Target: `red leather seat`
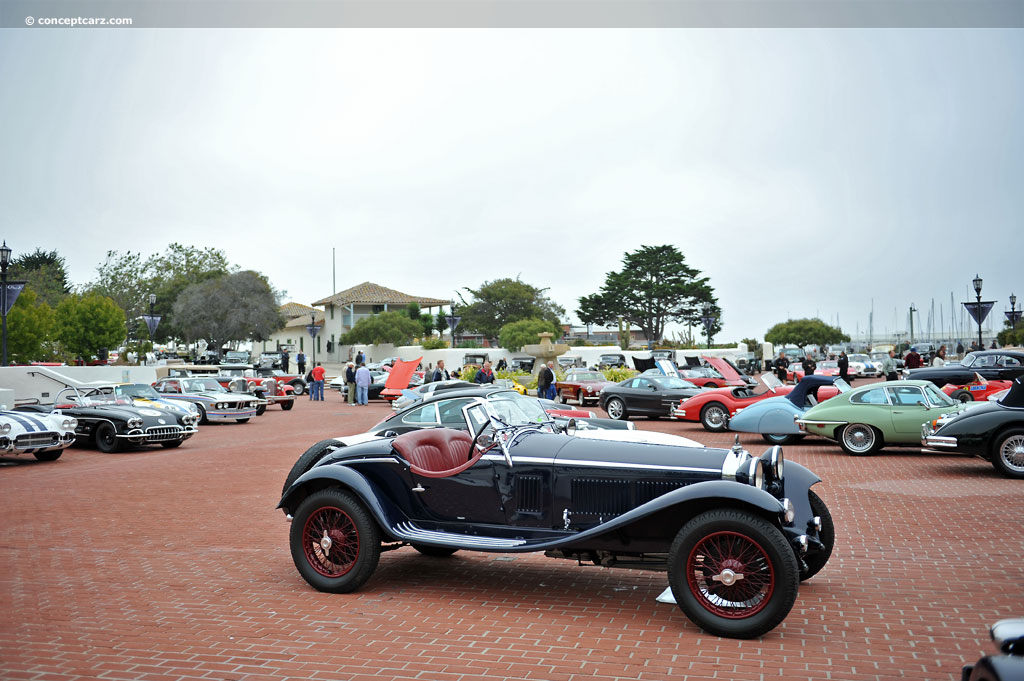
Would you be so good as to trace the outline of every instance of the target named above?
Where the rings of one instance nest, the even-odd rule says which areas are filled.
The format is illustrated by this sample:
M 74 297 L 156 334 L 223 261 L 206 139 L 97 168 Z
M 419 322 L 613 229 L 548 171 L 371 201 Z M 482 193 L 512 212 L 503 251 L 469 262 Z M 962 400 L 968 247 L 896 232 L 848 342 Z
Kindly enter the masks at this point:
M 470 435 L 463 431 L 446 428 L 436 428 L 408 432 L 395 438 L 392 445 L 397 452 L 409 462 L 413 471 L 431 477 L 443 477 L 454 474 L 467 467 L 471 461 L 470 453 L 472 442 Z

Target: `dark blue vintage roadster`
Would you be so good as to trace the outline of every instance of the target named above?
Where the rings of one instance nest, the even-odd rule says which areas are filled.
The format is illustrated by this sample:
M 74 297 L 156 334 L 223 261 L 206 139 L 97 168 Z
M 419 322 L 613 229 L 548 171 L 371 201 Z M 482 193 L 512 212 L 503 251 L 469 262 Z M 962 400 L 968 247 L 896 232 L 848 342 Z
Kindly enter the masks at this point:
M 344 593 L 358 589 L 374 572 L 381 552 L 410 545 L 427 556 L 448 556 L 459 550 L 494 552 L 544 552 L 547 556 L 603 566 L 666 571 L 675 600 L 690 619 L 709 633 L 742 639 L 761 636 L 782 622 L 795 602 L 799 582 L 816 574 L 828 561 L 834 542 L 834 527 L 826 505 L 810 488 L 820 479 L 803 466 L 783 461 L 782 448 L 775 446 L 755 458 L 739 447 L 722 449 L 577 437 L 571 420 L 565 427 L 552 423 L 534 401 L 509 390 L 469 400 L 461 410 L 462 428 L 427 428 L 370 440 L 331 451 L 287 488 L 279 504 L 291 521 L 290 544 L 293 560 L 302 577 L 317 590 Z

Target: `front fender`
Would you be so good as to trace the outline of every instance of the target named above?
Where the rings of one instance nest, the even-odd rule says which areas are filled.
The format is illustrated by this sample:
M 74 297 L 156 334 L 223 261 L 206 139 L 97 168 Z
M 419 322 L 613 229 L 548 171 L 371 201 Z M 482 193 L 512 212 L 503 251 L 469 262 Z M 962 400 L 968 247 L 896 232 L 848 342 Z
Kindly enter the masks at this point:
M 807 522 L 813 518 L 814 514 L 810 508 L 809 493 L 811 487 L 821 481 L 820 477 L 807 468 L 795 462 L 787 460 L 784 464 L 783 481 L 783 495 L 789 498 L 793 504 L 796 515 L 793 526 L 800 527 L 805 527 Z
M 285 510 L 289 515 L 293 514 L 300 503 L 313 492 L 328 487 L 341 487 L 354 493 L 369 510 L 383 531 L 387 532 L 392 527 L 406 520 L 405 514 L 387 500 L 377 487 L 358 472 L 345 466 L 331 465 L 322 465 L 313 468 L 298 478 L 284 494 L 276 507 Z

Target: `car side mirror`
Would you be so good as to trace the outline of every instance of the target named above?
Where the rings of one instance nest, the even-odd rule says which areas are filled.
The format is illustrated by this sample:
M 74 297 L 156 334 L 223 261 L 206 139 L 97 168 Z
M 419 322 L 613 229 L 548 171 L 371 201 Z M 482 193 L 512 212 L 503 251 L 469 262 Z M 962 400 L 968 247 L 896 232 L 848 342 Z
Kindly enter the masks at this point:
M 383 434 L 384 439 L 385 438 L 393 438 L 398 437 L 398 435 L 397 431 L 391 430 L 386 430 Z

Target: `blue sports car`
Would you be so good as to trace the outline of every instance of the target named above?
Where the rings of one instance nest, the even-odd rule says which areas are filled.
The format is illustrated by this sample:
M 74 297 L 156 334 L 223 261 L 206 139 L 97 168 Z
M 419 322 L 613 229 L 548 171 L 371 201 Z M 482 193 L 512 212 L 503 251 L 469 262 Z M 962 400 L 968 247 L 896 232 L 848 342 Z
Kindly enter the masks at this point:
M 729 421 L 729 430 L 743 432 L 760 433 L 766 442 L 773 444 L 784 444 L 800 439 L 806 435 L 798 427 L 794 420 L 820 401 L 850 390 L 850 386 L 842 379 L 835 377 L 813 375 L 804 377 L 787 395 L 767 399 L 740 410 Z

